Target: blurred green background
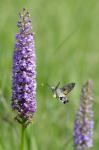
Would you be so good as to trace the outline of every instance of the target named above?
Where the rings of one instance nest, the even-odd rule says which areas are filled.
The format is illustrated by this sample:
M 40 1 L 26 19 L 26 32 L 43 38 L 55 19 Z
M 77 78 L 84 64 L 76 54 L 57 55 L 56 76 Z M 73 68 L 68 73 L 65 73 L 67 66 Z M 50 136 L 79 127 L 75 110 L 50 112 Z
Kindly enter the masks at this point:
M 99 23 L 99 0 L 33 0 L 11 0 L 0 0 L 0 150 L 19 150 L 20 142 L 21 127 L 18 123 L 13 120 L 13 114 L 11 110 L 11 90 L 12 60 L 13 52 L 15 41 L 15 35 L 18 30 L 16 25 L 18 20 L 18 14 L 22 9 L 24 7 L 29 10 L 32 19 L 33 29 L 35 33 L 35 39 L 37 59 L 37 97 L 38 109 L 34 119 L 33 120 L 33 124 L 29 125 L 26 131 L 25 144 L 25 150 L 73 150 L 73 140 L 72 138 L 75 114 L 77 109 L 79 105 L 80 94 L 80 90 L 83 83 L 88 79 L 93 79 L 94 83 L 94 108 L 95 122 L 94 133 L 93 137 L 94 143 L 92 150 L 99 150 L 99 116 L 98 112 L 99 108 L 99 98 L 98 94 L 99 86 Z M 76 86 L 69 97 L 70 101 L 69 103 L 65 105 L 59 102 L 52 97 L 52 93 L 46 85 L 47 83 L 51 85 L 56 85 L 59 80 L 62 86 L 63 85 L 70 82 L 75 82 Z

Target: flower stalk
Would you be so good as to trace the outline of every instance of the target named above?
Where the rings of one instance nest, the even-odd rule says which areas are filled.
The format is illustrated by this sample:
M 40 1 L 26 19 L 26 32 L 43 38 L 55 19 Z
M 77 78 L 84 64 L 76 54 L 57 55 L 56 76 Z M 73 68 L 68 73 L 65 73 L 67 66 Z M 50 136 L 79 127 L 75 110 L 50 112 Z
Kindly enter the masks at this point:
M 21 150 L 24 150 L 24 136 L 25 132 L 25 128 L 22 124 L 21 135 Z

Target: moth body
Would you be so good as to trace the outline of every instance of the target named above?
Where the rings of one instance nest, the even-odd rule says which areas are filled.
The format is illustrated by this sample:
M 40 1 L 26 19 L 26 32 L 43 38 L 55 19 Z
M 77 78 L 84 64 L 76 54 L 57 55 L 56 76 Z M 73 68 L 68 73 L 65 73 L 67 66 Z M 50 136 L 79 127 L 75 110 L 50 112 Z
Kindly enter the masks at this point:
M 68 93 L 74 88 L 75 84 L 76 83 L 70 83 L 66 85 L 61 88 L 59 86 L 60 82 L 55 86 L 57 87 L 51 87 L 53 93 L 53 97 L 57 98 L 58 100 L 65 104 L 65 103 L 69 102 L 67 98 Z

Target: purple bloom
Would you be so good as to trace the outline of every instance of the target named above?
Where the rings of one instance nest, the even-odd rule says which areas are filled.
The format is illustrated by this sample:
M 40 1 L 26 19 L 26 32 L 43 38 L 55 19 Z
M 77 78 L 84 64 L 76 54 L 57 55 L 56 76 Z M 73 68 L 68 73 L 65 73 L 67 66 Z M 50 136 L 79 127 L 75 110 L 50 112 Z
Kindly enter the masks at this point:
M 89 148 L 93 146 L 92 136 L 93 134 L 93 125 L 94 127 L 93 114 L 92 106 L 93 100 L 92 102 L 93 98 L 93 82 L 90 80 L 89 80 L 84 84 L 86 85 L 83 85 L 81 93 L 80 106 L 76 116 L 74 127 L 74 141 L 75 149 L 78 150 L 86 150 L 84 149 Z
M 36 60 L 34 42 L 34 35 L 32 32 L 32 28 L 31 21 L 29 18 L 29 14 L 24 8 L 22 14 L 20 14 L 20 20 L 19 20 L 17 25 L 19 29 L 19 33 L 17 34 L 16 35 L 16 41 L 13 58 L 13 76 L 12 95 L 12 109 L 17 113 L 15 118 L 22 124 L 25 126 L 29 123 L 31 122 L 37 107 L 36 100 Z

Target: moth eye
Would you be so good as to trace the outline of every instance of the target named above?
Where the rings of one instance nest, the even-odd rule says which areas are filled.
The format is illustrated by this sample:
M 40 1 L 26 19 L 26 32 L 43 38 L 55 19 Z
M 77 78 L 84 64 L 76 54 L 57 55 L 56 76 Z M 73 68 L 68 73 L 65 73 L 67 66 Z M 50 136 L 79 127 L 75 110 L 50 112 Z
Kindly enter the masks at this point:
M 60 97 L 60 100 L 64 99 L 62 98 L 64 97 Z

